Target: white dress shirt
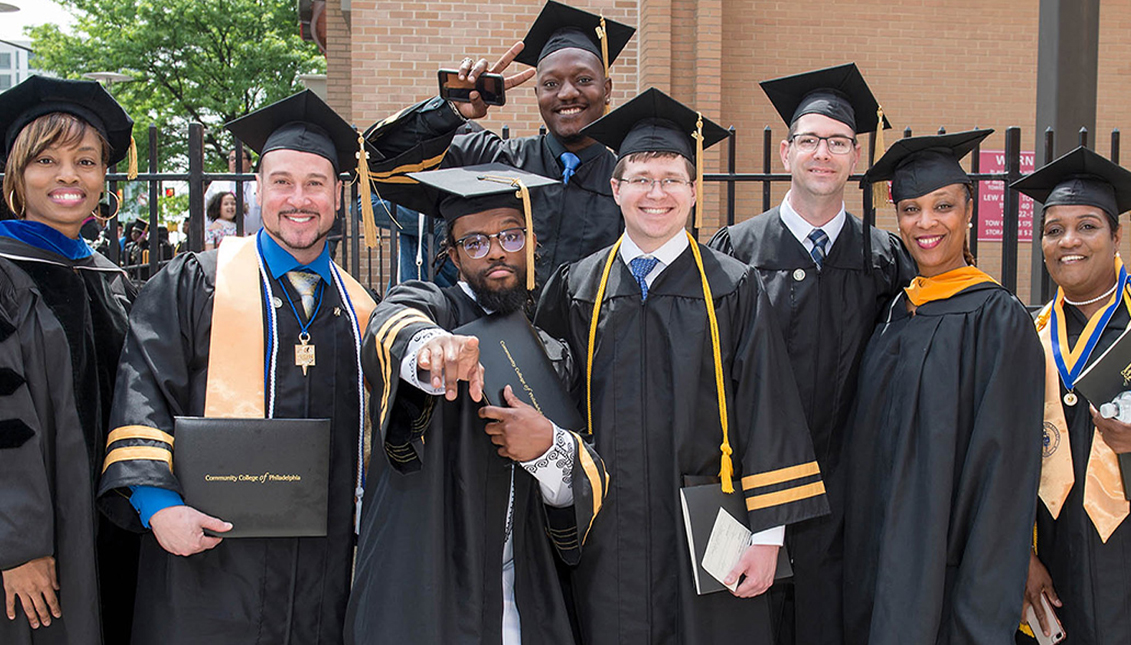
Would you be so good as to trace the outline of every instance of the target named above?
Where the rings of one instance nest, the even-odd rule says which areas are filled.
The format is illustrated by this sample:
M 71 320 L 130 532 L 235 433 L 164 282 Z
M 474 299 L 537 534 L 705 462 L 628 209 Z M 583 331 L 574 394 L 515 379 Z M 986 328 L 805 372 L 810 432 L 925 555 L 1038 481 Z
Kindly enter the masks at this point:
M 831 220 L 822 226 L 816 227 L 804 219 L 792 206 L 790 200 L 790 193 L 787 193 L 779 209 L 782 221 L 795 238 L 803 245 L 807 252 L 812 252 L 815 244 L 808 237 L 814 228 L 819 228 L 824 231 L 828 238 L 826 253 L 830 252 L 846 221 L 847 217 L 843 201 L 839 212 Z

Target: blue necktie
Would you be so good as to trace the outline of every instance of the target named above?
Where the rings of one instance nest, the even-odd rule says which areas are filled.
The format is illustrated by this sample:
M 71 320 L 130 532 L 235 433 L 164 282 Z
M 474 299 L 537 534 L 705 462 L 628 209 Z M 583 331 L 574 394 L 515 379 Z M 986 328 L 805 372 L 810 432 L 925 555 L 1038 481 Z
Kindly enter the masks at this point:
M 818 271 L 822 269 L 823 263 L 826 257 L 826 246 L 828 242 L 828 236 L 821 228 L 815 228 L 808 234 L 808 239 L 813 242 L 813 247 L 810 253 L 817 267 Z
M 568 185 L 570 179 L 574 174 L 580 164 L 580 160 L 578 156 L 571 152 L 565 152 L 560 155 L 560 160 L 563 166 L 563 170 L 562 177 L 563 183 Z
M 640 256 L 630 261 L 630 269 L 632 274 L 637 281 L 641 289 L 642 296 L 642 300 L 646 300 L 648 295 L 649 288 L 645 277 L 652 271 L 659 261 L 656 257 Z

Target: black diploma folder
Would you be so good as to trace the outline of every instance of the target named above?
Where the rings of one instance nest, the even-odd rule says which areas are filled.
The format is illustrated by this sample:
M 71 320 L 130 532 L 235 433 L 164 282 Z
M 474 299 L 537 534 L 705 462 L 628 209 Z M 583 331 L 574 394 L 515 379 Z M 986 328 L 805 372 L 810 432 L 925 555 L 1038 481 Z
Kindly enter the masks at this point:
M 748 514 L 746 508 L 746 496 L 738 486 L 733 494 L 723 493 L 719 478 L 708 476 L 683 476 L 683 486 L 680 490 L 681 502 L 688 540 L 689 550 L 698 596 L 728 589 L 701 565 L 703 561 L 719 509 L 723 509 L 743 525 L 748 526 Z M 784 544 L 779 550 L 775 581 L 793 577 L 791 561 Z
M 217 535 L 221 537 L 324 537 L 327 533 L 330 419 L 243 419 L 176 417 L 175 425 L 174 473 L 181 484 L 186 504 L 202 512 L 232 523 L 231 531 Z
M 535 408 L 559 427 L 568 430 L 579 430 L 585 427 L 575 403 L 563 385 L 546 353 L 540 337 L 523 313 L 518 311 L 505 315 L 493 315 L 481 318 L 453 330 L 458 335 L 474 336 L 480 340 L 480 362 L 484 368 L 484 394 L 489 404 L 506 407 L 503 392 L 506 385 L 511 385 L 512 390 L 517 397 Z
M 1121 393 L 1131 389 L 1131 328 L 1129 326 L 1105 352 L 1088 365 L 1075 384 L 1075 388 L 1098 410 L 1100 406 L 1113 400 Z M 1121 473 L 1125 499 L 1131 500 L 1131 453 L 1117 454 Z

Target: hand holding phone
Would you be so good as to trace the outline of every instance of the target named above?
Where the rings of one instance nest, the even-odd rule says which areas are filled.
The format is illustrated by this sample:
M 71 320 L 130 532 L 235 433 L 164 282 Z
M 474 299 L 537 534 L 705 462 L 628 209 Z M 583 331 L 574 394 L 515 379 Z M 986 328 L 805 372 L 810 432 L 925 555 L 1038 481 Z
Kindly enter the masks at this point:
M 460 80 L 458 70 L 440 69 L 438 73 L 440 97 L 446 100 L 458 102 L 472 102 L 471 92 L 478 92 L 478 97 L 487 105 L 493 105 L 500 106 L 505 105 L 505 79 L 501 74 L 483 73 L 473 82 L 466 80 Z
M 1041 645 L 1054 645 L 1064 640 L 1066 636 L 1062 625 L 1046 595 L 1042 592 L 1039 597 L 1046 618 L 1050 625 L 1050 635 L 1046 636 L 1043 631 L 1039 620 L 1036 615 L 1034 608 L 1031 604 L 1027 607 L 1025 618 L 1037 641 Z

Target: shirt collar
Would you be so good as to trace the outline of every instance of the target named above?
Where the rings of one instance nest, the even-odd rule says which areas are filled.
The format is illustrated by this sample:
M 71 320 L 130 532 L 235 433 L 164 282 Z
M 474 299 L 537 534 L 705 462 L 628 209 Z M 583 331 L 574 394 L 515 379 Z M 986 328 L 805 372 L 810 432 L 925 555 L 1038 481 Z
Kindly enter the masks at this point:
M 782 221 L 797 240 L 808 248 L 813 242 L 806 243 L 808 236 L 814 228 L 821 228 L 828 237 L 828 248 L 831 249 L 843 227 L 847 218 L 846 212 L 843 202 L 839 211 L 831 220 L 822 226 L 815 227 L 804 219 L 790 204 L 788 192 L 781 205 L 779 210 Z
M 263 229 L 257 235 L 257 243 L 268 270 L 274 279 L 278 279 L 289 271 L 298 270 L 306 270 L 317 274 L 329 284 L 333 284 L 330 262 L 329 245 L 324 243 L 322 251 L 318 257 L 310 263 L 305 265 L 298 262 L 289 252 L 284 249 L 271 237 Z
M 31 246 L 63 256 L 71 260 L 79 260 L 92 256 L 92 251 L 85 239 L 80 236 L 76 239 L 72 239 L 50 226 L 40 222 L 24 220 L 5 220 L 0 222 L 0 236 L 13 238 Z
M 623 261 L 627 266 L 635 258 L 646 255 L 658 259 L 661 268 L 671 265 L 689 246 L 689 240 L 684 230 L 680 231 L 652 253 L 645 253 L 631 239 L 627 232 L 623 234 L 619 253 Z

